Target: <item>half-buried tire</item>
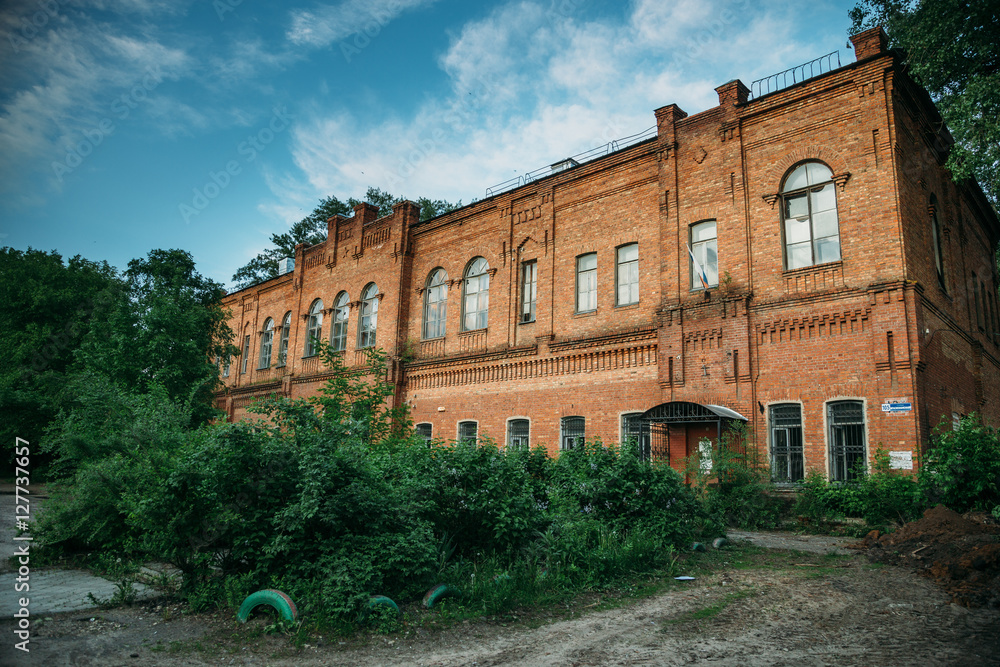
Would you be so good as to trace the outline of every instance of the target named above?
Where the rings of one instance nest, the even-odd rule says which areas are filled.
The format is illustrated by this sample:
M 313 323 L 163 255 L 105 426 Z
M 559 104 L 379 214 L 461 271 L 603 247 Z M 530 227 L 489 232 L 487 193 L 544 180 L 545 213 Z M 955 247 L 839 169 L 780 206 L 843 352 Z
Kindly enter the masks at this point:
M 289 622 L 295 622 L 298 618 L 297 607 L 288 595 L 280 591 L 272 589 L 265 589 L 253 593 L 246 598 L 238 610 L 237 618 L 240 623 L 245 623 L 255 608 L 262 605 L 269 606 L 276 610 L 282 619 Z
M 444 584 L 440 584 L 431 588 L 425 595 L 423 599 L 423 606 L 428 609 L 432 608 L 438 601 L 446 597 L 460 597 L 461 593 L 457 588 Z
M 393 611 L 397 618 L 401 618 L 402 614 L 397 605 L 393 600 L 385 596 L 377 595 L 379 596 L 372 596 L 369 601 L 368 606 L 369 612 L 380 608 L 389 609 Z

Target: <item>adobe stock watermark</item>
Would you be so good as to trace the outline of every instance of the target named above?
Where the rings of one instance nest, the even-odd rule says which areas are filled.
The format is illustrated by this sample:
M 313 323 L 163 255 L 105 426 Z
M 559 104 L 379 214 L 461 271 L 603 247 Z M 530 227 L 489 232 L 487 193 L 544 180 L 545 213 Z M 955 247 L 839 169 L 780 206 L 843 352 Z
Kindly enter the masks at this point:
M 57 0 L 39 0 L 35 5 L 39 8 L 29 16 L 22 16 L 19 21 L 20 25 L 12 29 L 9 35 L 9 40 L 15 53 L 27 46 L 29 41 L 35 38 L 59 13 L 61 1 Z
M 233 178 L 242 173 L 244 163 L 248 164 L 254 161 L 259 153 L 275 140 L 276 136 L 289 126 L 294 117 L 282 106 L 273 108 L 273 114 L 267 125 L 238 144 L 236 148 L 237 154 L 244 157 L 243 164 L 237 159 L 229 159 L 220 171 L 208 171 L 208 179 L 203 186 L 194 188 L 190 202 L 179 203 L 179 212 L 185 224 L 189 224 L 192 218 L 198 215 L 231 184 Z
M 236 7 L 242 4 L 243 0 L 213 0 L 212 5 L 220 21 L 224 21 L 227 13 L 234 12 Z
M 373 41 L 389 23 L 405 9 L 399 1 L 395 0 L 373 11 L 364 19 L 364 23 L 345 41 L 340 42 L 340 49 L 344 59 L 348 63 L 370 45 Z
M 82 131 L 83 139 L 71 146 L 62 161 L 52 161 L 53 172 L 61 183 L 64 176 L 72 172 L 82 164 L 85 158 L 91 154 L 109 136 L 117 129 L 114 120 L 109 116 L 99 121 L 95 127 Z M 126 120 L 134 109 L 149 98 L 149 94 L 163 81 L 163 75 L 158 64 L 146 67 L 146 74 L 140 82 L 111 101 L 109 108 L 111 114 L 120 121 Z
M 693 62 L 701 57 L 707 48 L 724 35 L 740 17 L 741 13 L 749 9 L 751 5 L 751 0 L 733 0 L 730 4 L 715 14 L 713 19 L 706 25 L 697 30 L 691 31 L 681 45 L 682 57 L 689 62 Z

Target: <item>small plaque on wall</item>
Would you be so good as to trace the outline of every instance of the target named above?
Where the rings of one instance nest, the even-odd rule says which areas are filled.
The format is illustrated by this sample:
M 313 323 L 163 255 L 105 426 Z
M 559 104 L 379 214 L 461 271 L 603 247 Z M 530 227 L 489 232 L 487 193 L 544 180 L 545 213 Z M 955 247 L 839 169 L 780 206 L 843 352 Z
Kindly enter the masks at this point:
M 911 451 L 889 451 L 891 469 L 908 470 L 913 470 L 913 460 Z

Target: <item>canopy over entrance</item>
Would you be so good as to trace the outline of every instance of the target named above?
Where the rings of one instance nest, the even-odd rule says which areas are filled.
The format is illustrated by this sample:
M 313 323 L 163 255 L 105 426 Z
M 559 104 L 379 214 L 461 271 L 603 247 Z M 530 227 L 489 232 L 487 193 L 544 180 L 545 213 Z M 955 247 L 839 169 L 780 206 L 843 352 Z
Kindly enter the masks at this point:
M 717 405 L 675 401 L 656 406 L 648 410 L 638 418 L 640 434 L 638 438 L 641 452 L 644 458 L 665 459 L 668 463 L 677 462 L 697 451 L 703 440 L 717 440 L 733 423 L 746 423 L 748 419 L 731 409 Z

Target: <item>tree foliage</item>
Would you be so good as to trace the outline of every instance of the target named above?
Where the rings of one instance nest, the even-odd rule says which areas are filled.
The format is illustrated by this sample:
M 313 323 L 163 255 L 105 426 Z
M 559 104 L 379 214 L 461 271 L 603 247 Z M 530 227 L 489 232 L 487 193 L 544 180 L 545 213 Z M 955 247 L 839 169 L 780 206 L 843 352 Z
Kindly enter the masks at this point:
M 4 247 L 0 253 L 0 347 L 5 352 L 0 357 L 0 414 L 4 415 L 0 427 L 4 441 L 12 444 L 16 436 L 36 444 L 57 412 L 62 400 L 68 370 L 96 312 L 120 290 L 120 283 L 113 268 L 106 263 L 94 263 L 77 256 L 65 262 L 58 253 L 29 249 L 25 252 Z
M 997 3 L 978 0 L 861 0 L 849 13 L 853 23 L 851 33 L 878 25 L 885 26 L 892 45 L 904 49 L 909 71 L 930 93 L 956 142 L 948 158 L 948 167 L 957 179 L 976 177 L 995 209 L 1000 201 L 1000 38 L 1000 14 Z
M 321 200 L 311 214 L 291 226 L 287 233 L 271 235 L 271 246 L 237 270 L 232 279 L 238 290 L 278 276 L 278 260 L 294 257 L 296 244 L 314 245 L 325 240 L 328 219 L 335 215 L 351 216 L 355 207 L 363 202 L 350 196 L 345 202 L 333 195 Z M 379 217 L 391 214 L 393 205 L 404 200 L 378 188 L 369 187 L 363 200 L 379 208 Z M 459 207 L 461 203 L 453 204 L 443 200 L 433 200 L 422 197 L 415 201 L 421 207 L 420 220 L 426 220 Z

